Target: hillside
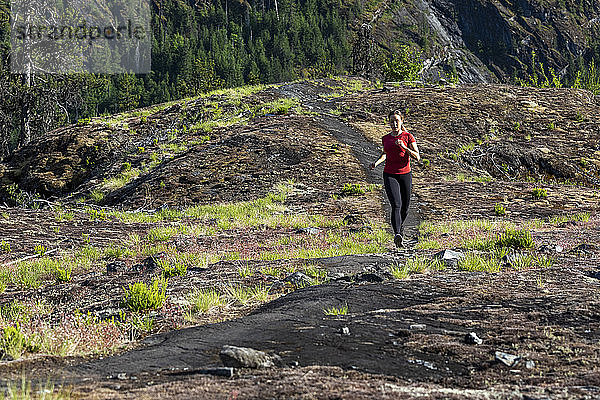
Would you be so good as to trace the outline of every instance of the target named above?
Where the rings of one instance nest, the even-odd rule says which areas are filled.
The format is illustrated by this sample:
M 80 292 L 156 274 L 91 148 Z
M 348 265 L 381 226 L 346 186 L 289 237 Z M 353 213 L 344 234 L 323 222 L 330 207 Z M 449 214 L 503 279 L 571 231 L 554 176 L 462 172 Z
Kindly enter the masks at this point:
M 152 73 L 101 75 L 83 74 L 67 76 L 35 73 L 29 86 L 21 75 L 10 73 L 10 8 L 7 0 L 0 3 L 0 95 L 4 100 L 0 105 L 0 158 L 7 157 L 16 149 L 56 128 L 103 115 L 109 115 L 176 100 L 222 88 L 237 87 L 246 84 L 269 84 L 304 78 L 317 78 L 347 73 L 360 74 L 364 72 L 361 60 L 369 60 L 372 78 L 394 81 L 418 78 L 428 82 L 493 83 L 513 83 L 520 79 L 530 85 L 582 87 L 598 92 L 600 88 L 597 65 L 600 61 L 600 15 L 598 3 L 590 0 L 478 0 L 450 1 L 442 0 L 356 1 L 304 0 L 231 2 L 222 0 L 198 1 L 152 1 Z M 365 51 L 359 39 L 366 29 L 371 33 L 365 42 Z M 407 63 L 415 68 L 415 76 L 408 76 L 404 68 Z M 415 51 L 402 58 L 403 45 Z
M 373 20 L 373 35 L 379 47 L 386 49 L 397 49 L 398 45 L 411 44 L 424 50 L 426 74 L 430 79 L 452 79 L 454 74 L 463 82 L 509 82 L 516 77 L 525 78 L 524 73 L 532 74 L 532 54 L 536 53 L 536 62 L 542 62 L 546 68 L 553 68 L 558 76 L 565 76 L 572 81 L 575 71 L 593 58 L 597 59 L 600 46 L 598 40 L 600 29 L 600 7 L 597 2 L 581 0 L 560 1 L 556 0 L 524 0 L 520 1 L 486 0 L 449 1 L 445 0 L 423 1 L 419 0 L 404 0 L 396 2 L 378 1 L 365 3 L 364 23 Z
M 493 398 L 594 398 L 600 389 L 598 284 L 600 227 L 600 100 L 587 91 L 568 89 L 534 89 L 503 85 L 413 86 L 378 86 L 358 78 L 341 77 L 226 90 L 89 121 L 56 130 L 0 163 L 1 181 L 7 187 L 1 212 L 0 327 L 5 329 L 0 370 L 8 384 L 21 380 L 22 369 L 28 370 L 26 380 L 78 398 L 267 398 Z M 405 111 L 407 129 L 416 136 L 423 159 L 414 165 L 414 192 L 406 248 L 393 249 L 380 170 L 366 168 L 378 156 L 380 139 L 387 130 L 385 118 L 391 108 Z M 279 355 L 271 368 L 223 367 L 227 364 L 219 354 L 224 345 L 248 347 Z M 130 296 L 143 283 L 155 288 L 163 302 L 146 308 Z M 454 265 L 433 255 L 449 248 L 465 255 Z M 466 338 L 474 332 L 482 343 Z

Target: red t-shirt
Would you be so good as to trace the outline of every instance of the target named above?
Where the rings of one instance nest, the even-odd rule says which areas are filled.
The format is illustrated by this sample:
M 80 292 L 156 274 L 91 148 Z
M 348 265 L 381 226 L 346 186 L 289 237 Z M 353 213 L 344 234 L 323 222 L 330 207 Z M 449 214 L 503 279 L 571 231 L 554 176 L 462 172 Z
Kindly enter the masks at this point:
M 397 144 L 397 140 L 402 140 L 407 147 L 412 143 L 416 141 L 412 134 L 404 130 L 401 134 L 395 137 L 390 134 L 388 134 L 382 137 L 382 142 L 384 151 L 386 154 L 386 158 L 384 172 L 392 174 L 405 174 L 411 172 L 410 164 L 409 153 Z

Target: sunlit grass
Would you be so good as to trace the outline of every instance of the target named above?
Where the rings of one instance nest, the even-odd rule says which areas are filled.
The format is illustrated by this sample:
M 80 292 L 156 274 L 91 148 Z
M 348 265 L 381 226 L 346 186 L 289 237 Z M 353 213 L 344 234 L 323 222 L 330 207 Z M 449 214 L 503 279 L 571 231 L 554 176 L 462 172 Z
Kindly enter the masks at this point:
M 227 299 L 220 293 L 213 289 L 198 289 L 200 290 L 195 290 L 187 296 L 188 299 L 192 305 L 192 312 L 196 312 L 203 313 L 207 312 L 211 309 L 217 307 L 227 304 Z
M 262 285 L 255 286 L 251 287 L 247 287 L 239 285 L 229 285 L 222 291 L 226 297 L 235 301 L 242 305 L 257 302 L 263 302 L 267 300 L 269 296 L 269 291 L 267 287 Z
M 343 315 L 347 315 L 349 311 L 349 309 L 347 305 L 342 305 L 344 306 L 336 307 L 334 306 L 326 308 L 323 309 L 323 313 L 326 315 L 331 316 Z

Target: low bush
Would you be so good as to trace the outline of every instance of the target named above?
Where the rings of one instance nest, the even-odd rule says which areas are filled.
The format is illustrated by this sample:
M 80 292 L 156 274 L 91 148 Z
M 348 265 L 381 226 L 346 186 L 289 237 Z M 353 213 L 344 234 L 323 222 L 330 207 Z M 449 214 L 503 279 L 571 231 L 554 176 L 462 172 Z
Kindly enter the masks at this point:
M 532 195 L 534 199 L 543 199 L 548 197 L 548 194 L 546 189 L 538 188 L 534 188 L 532 191 Z
M 517 249 L 525 249 L 532 248 L 534 244 L 531 232 L 525 229 L 514 229 L 510 228 L 499 234 L 498 235 L 495 243 L 497 247 L 503 248 L 504 247 L 508 248 L 509 247 Z
M 498 216 L 502 216 L 506 214 L 506 210 L 505 207 L 499 204 L 495 204 L 494 209 L 495 214 Z
M 143 311 L 162 307 L 166 299 L 166 289 L 168 280 L 164 278 L 160 278 L 154 280 L 151 286 L 147 286 L 144 282 L 137 282 L 133 284 L 130 284 L 128 289 L 125 289 L 124 302 L 126 307 L 133 311 Z
M 36 345 L 21 332 L 19 325 L 14 326 L 8 326 L 3 329 L 2 337 L 0 341 L 0 349 L 3 358 L 7 356 L 14 359 L 20 358 L 25 352 L 34 352 L 39 350 L 39 346 Z

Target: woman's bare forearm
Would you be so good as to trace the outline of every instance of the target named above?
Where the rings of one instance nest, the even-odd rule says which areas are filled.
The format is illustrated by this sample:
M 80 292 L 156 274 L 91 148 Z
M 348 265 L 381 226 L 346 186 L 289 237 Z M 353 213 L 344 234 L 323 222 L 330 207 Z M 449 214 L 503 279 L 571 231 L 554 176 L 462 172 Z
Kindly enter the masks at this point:
M 417 159 L 415 160 L 420 161 L 420 153 L 417 151 L 412 150 L 407 148 L 406 150 L 412 158 Z

